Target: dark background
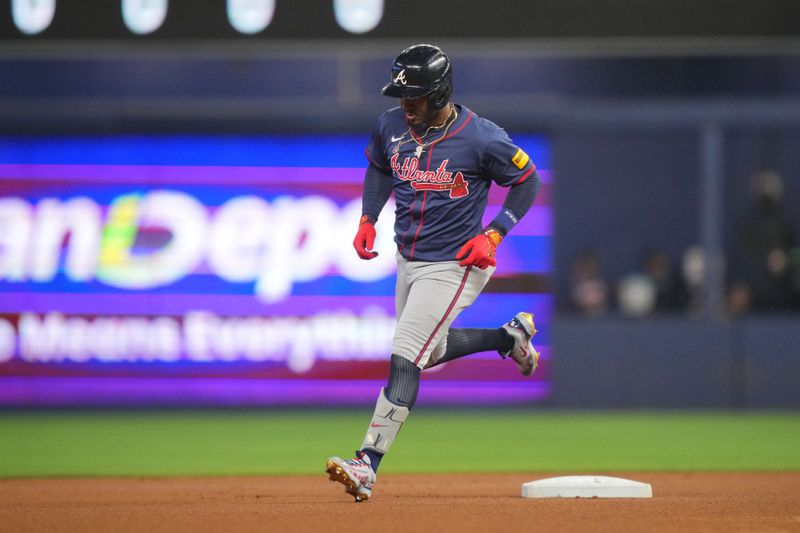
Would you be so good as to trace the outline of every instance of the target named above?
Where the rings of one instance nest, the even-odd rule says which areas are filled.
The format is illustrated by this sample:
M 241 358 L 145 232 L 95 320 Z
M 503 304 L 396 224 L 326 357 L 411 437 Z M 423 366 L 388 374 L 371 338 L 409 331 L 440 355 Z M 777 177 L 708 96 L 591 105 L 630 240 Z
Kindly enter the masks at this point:
M 423 39 L 432 36 L 449 39 L 573 37 L 736 36 L 796 36 L 800 30 L 800 4 L 791 0 L 736 1 L 724 0 L 594 0 L 590 2 L 583 0 L 495 0 L 488 2 L 481 0 L 386 0 L 382 22 L 367 35 L 353 37 L 336 24 L 330 2 L 318 0 L 277 0 L 273 22 L 263 33 L 251 38 L 256 40 L 291 39 Z M 135 40 L 125 28 L 119 16 L 119 2 L 104 0 L 59 0 L 55 22 L 38 39 L 85 39 L 89 38 Z M 222 39 L 240 37 L 226 22 L 225 0 L 171 0 L 166 20 L 161 28 L 145 39 Z M 0 10 L 0 38 L 13 40 L 23 37 L 9 21 L 9 1 Z

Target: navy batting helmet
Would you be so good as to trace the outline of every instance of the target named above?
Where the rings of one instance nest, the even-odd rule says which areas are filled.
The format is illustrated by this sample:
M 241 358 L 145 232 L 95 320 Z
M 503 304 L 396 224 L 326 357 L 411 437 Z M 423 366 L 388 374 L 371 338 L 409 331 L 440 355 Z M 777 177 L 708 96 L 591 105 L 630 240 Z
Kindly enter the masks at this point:
M 427 44 L 418 44 L 404 50 L 395 58 L 391 73 L 391 81 L 382 88 L 382 95 L 401 98 L 417 98 L 429 95 L 429 104 L 435 108 L 441 108 L 446 105 L 452 92 L 452 69 L 450 61 L 446 54 L 438 47 Z

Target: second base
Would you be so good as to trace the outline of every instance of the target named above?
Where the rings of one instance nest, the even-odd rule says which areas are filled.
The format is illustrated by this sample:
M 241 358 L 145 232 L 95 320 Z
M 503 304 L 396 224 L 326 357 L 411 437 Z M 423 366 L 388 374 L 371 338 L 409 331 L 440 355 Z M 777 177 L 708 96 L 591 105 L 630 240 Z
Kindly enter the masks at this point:
M 531 481 L 522 484 L 522 497 L 529 498 L 652 498 L 652 488 L 649 484 L 621 478 L 602 476 L 564 476 Z

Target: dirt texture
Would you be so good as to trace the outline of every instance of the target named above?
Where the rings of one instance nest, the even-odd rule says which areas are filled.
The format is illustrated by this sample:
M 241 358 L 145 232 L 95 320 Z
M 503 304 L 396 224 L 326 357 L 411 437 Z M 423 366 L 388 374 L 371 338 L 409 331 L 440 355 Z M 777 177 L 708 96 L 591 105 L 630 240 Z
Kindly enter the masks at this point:
M 116 532 L 245 531 L 376 531 L 381 533 L 395 531 L 529 531 L 744 532 L 800 532 L 800 472 L 774 473 L 598 473 L 651 483 L 653 499 L 522 499 L 520 484 L 550 475 L 534 474 L 390 475 L 379 476 L 371 501 L 356 504 L 340 485 L 329 483 L 325 474 L 313 476 L 193 478 L 108 478 L 0 479 L 0 532 L 43 531 Z

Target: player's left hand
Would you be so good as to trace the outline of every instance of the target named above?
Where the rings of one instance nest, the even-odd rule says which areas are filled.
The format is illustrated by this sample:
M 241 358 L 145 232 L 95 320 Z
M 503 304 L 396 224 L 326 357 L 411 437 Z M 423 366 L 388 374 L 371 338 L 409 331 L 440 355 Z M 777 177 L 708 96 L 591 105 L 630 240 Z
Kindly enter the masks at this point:
M 480 233 L 465 243 L 457 253 L 456 259 L 462 259 L 459 266 L 475 266 L 483 270 L 490 266 L 496 266 L 495 252 L 497 246 L 490 236 L 485 233 Z

